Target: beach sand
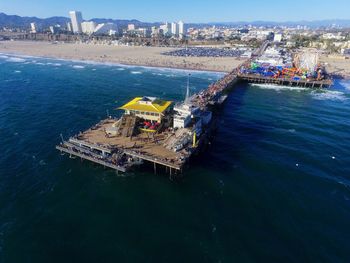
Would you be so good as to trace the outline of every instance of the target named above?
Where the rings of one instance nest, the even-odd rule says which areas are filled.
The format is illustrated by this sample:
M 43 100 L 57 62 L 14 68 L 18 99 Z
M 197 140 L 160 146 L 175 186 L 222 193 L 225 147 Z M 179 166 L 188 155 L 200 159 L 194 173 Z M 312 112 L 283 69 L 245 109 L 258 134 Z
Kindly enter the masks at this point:
M 325 63 L 327 72 L 335 77 L 337 77 L 349 79 L 350 77 L 350 60 L 348 59 L 340 58 L 329 56 L 321 56 L 320 61 L 323 63 Z
M 130 65 L 135 65 L 157 67 L 178 68 L 185 69 L 211 71 L 228 72 L 232 70 L 244 61 L 237 58 L 226 57 L 222 58 L 202 57 L 175 57 L 162 55 L 161 53 L 173 50 L 175 48 L 155 47 L 129 47 L 123 46 L 101 45 L 85 44 L 63 43 L 54 44 L 47 42 L 17 41 L 0 42 L 0 53 L 7 53 L 53 58 L 79 60 L 92 61 L 110 63 L 116 63 Z

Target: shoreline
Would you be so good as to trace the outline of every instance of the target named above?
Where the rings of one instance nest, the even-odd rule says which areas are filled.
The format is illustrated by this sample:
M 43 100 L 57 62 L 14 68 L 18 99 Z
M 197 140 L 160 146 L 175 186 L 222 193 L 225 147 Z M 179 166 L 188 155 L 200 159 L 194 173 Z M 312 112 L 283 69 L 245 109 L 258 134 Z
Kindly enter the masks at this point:
M 51 59 L 77 61 L 84 63 L 106 64 L 132 66 L 156 68 L 172 69 L 193 71 L 223 73 L 228 73 L 241 64 L 243 60 L 238 58 L 226 57 L 213 58 L 205 57 L 175 57 L 163 55 L 164 52 L 174 50 L 174 48 L 156 47 L 131 47 L 117 46 L 67 43 L 59 44 L 53 44 L 48 42 L 20 41 L 6 41 L 0 43 L 0 53 L 12 55 L 28 56 Z
M 111 62 L 105 61 L 105 62 L 89 60 L 79 59 L 61 58 L 57 57 L 39 56 L 25 55 L 27 54 L 12 52 L 6 53 L 0 52 L 0 56 L 14 56 L 20 58 L 29 58 L 57 60 L 57 61 L 68 62 L 78 63 L 90 65 L 112 66 L 117 67 L 141 68 L 148 69 L 160 69 L 172 71 L 185 71 L 201 73 L 224 74 L 222 75 L 229 73 L 224 71 L 209 70 L 199 69 L 195 69 L 176 67 L 155 66 L 147 65 L 135 64 L 131 64 Z
M 164 52 L 174 50 L 174 48 L 156 47 L 131 47 L 103 45 L 81 44 L 67 43 L 53 44 L 49 42 L 23 41 L 0 41 L 0 54 L 14 56 L 31 57 L 45 59 L 50 59 L 80 63 L 130 67 L 136 67 L 173 70 L 225 74 L 230 72 L 245 60 L 241 58 L 222 57 L 218 58 L 204 57 L 175 57 L 163 55 Z M 350 61 L 346 60 L 341 60 L 327 56 L 321 56 L 320 61 L 325 64 L 326 70 L 332 79 L 343 80 L 350 80 Z
M 10 52 L 6 53 L 0 52 L 0 56 L 15 56 L 21 58 L 30 58 L 45 59 L 49 59 L 66 62 L 80 63 L 84 64 L 93 65 L 112 66 L 119 67 L 125 67 L 136 68 L 138 67 L 146 69 L 162 69 L 172 71 L 179 71 L 190 72 L 220 74 L 224 75 L 228 73 L 224 71 L 208 70 L 202 69 L 194 69 L 177 67 L 155 66 L 151 65 L 133 64 L 119 63 L 115 62 L 103 61 L 98 61 L 79 59 L 62 58 L 58 57 L 42 56 L 37 56 L 29 55 L 18 52 Z M 328 73 L 332 79 L 337 80 L 350 80 L 350 74 L 343 75 Z

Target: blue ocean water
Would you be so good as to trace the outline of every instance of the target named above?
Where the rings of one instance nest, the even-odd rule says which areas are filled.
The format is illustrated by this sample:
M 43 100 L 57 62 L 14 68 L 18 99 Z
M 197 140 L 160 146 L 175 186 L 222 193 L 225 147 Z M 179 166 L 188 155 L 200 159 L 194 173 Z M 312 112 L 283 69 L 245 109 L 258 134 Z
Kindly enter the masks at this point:
M 54 148 L 59 142 L 61 133 L 67 137 L 87 128 L 106 116 L 107 112 L 117 116 L 116 107 L 136 96 L 149 95 L 180 101 L 184 96 L 187 75 L 185 71 L 87 63 L 17 56 L 0 54 L 0 262 L 316 262 L 350 262 L 350 82 L 338 80 L 332 89 L 324 91 L 263 85 L 238 85 L 232 92 L 222 110 L 217 135 L 208 152 L 192 164 L 182 182 L 170 182 L 166 176 L 156 176 L 147 169 L 140 169 L 125 176 L 118 176 L 112 171 L 93 164 L 61 156 Z M 223 75 L 218 73 L 192 72 L 191 91 L 199 91 Z

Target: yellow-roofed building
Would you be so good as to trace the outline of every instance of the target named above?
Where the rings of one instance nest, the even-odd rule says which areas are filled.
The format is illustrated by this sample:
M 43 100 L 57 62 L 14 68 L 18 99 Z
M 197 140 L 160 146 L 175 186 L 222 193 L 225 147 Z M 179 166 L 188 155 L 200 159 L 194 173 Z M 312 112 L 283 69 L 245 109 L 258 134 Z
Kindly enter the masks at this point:
M 160 123 L 165 115 L 169 112 L 172 101 L 165 101 L 152 97 L 138 97 L 119 108 L 120 109 L 125 110 L 125 114 L 134 115 L 140 118 L 151 121 L 156 121 Z

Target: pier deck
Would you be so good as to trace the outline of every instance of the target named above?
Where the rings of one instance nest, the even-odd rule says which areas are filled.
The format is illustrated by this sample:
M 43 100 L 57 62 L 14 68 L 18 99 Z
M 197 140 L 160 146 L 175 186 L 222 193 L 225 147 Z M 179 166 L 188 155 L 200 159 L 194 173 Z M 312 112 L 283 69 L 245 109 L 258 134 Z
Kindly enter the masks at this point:
M 112 158 L 108 157 L 102 160 L 99 156 L 112 156 L 114 153 L 123 154 L 130 157 L 160 165 L 169 168 L 170 174 L 172 171 L 181 171 L 191 154 L 186 149 L 176 152 L 166 147 L 166 142 L 172 137 L 176 136 L 174 132 L 169 132 L 165 131 L 160 134 L 155 134 L 151 135 L 146 133 L 141 133 L 133 137 L 115 136 L 107 136 L 106 130 L 119 120 L 114 119 L 106 119 L 94 126 L 78 135 L 71 138 L 56 148 L 62 152 L 77 156 L 116 170 L 124 172 L 128 170 L 128 164 L 119 166 L 110 162 Z M 77 152 L 76 148 L 80 149 Z M 97 151 L 97 154 L 93 153 Z
M 328 79 L 322 80 L 305 80 L 301 79 L 299 80 L 295 80 L 288 78 L 279 78 L 267 77 L 259 76 L 252 74 L 238 74 L 238 79 L 241 80 L 246 81 L 250 83 L 255 83 L 274 84 L 286 86 L 295 86 L 313 88 L 326 88 L 330 87 L 333 83 L 332 80 Z
M 127 172 L 128 169 L 125 167 L 113 164 L 106 161 L 100 159 L 96 156 L 91 156 L 91 154 L 85 154 L 74 151 L 66 147 L 60 146 L 56 146 L 56 149 L 64 153 L 68 153 L 71 157 L 72 155 L 98 164 L 103 166 L 106 167 L 113 169 L 117 171 L 124 172 L 124 173 Z

